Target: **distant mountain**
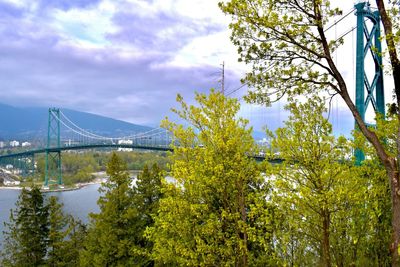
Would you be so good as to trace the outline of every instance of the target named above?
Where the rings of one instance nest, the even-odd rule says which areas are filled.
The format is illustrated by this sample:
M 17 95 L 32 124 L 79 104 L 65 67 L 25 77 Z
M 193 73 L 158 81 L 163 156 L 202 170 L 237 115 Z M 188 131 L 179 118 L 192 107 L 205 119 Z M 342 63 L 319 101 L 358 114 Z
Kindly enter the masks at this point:
M 3 104 L 0 104 L 0 140 L 15 138 L 38 138 L 42 136 L 44 138 L 47 136 L 48 110 L 47 108 L 18 108 Z M 62 112 L 73 122 L 80 127 L 93 133 L 105 136 L 123 136 L 127 134 L 137 133 L 147 131 L 152 129 L 151 127 L 143 126 L 89 113 L 82 112 L 66 109 L 62 109 Z

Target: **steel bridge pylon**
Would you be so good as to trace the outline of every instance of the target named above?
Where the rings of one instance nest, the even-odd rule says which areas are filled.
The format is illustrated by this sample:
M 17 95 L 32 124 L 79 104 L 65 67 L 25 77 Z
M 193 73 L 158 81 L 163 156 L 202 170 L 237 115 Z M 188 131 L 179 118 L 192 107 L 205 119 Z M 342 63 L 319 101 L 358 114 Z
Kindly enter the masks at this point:
M 44 186 L 48 188 L 50 184 L 58 184 L 60 187 L 63 183 L 62 178 L 62 173 L 61 164 L 62 162 L 61 157 L 60 126 L 60 110 L 57 108 L 49 108 L 48 113 L 48 123 L 47 144 L 47 148 L 45 156 L 45 177 Z
M 379 11 L 372 12 L 369 4 L 366 0 L 355 5 L 357 20 L 357 35 L 356 58 L 356 107 L 364 122 L 366 122 L 366 113 L 369 106 L 372 105 L 374 111 L 384 117 L 385 113 L 384 87 L 383 80 L 382 57 L 382 52 L 380 26 L 381 21 Z M 366 57 L 370 51 L 374 62 L 375 72 L 371 83 L 366 74 L 365 65 Z M 365 158 L 364 154 L 361 150 L 357 149 L 355 155 L 357 164 L 360 164 Z M 368 21 L 372 22 L 372 28 L 368 29 L 366 22 Z

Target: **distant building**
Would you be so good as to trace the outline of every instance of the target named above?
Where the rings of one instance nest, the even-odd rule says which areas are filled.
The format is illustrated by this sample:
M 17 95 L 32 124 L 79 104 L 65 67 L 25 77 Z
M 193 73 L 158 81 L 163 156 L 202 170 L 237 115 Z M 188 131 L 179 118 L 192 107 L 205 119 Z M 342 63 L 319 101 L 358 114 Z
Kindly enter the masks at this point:
M 133 141 L 128 139 L 124 140 L 124 139 L 122 140 L 118 140 L 118 144 L 121 145 L 132 145 L 133 143 Z M 134 150 L 131 148 L 124 148 L 120 147 L 119 149 L 118 147 L 118 151 L 123 151 L 130 152 Z
M 3 182 L 4 185 L 7 186 L 13 186 L 20 185 L 20 181 L 10 179 L 6 179 L 6 177 Z
M 11 164 L 7 164 L 6 167 L 7 170 L 12 169 L 13 169 L 13 165 Z
M 15 141 L 11 141 L 10 144 L 11 147 L 18 147 L 20 145 L 19 141 L 13 140 Z
M 30 147 L 31 145 L 31 143 L 29 142 L 24 142 L 20 145 L 23 147 Z
M 1 141 L 0 142 L 0 148 L 4 148 L 5 146 L 5 142 Z

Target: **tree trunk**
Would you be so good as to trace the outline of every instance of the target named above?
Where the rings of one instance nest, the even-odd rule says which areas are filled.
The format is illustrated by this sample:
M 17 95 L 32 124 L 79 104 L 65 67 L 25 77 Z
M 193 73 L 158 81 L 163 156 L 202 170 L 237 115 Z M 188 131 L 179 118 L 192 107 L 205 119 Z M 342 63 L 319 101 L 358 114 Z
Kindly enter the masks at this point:
M 400 127 L 397 133 L 397 138 L 396 142 L 397 146 L 397 160 L 392 160 L 390 169 L 386 168 L 389 176 L 391 188 L 392 208 L 392 242 L 391 246 L 392 266 L 400 266 L 399 255 L 400 227 L 400 201 L 399 174 L 400 152 Z M 400 107 L 400 63 L 397 52 L 395 40 L 394 38 L 392 21 L 386 10 L 384 0 L 376 0 L 377 5 L 385 32 L 385 38 L 388 50 L 393 77 L 395 87 L 394 90 L 396 95 L 397 107 Z M 398 119 L 400 122 L 400 113 L 398 110 Z
M 330 220 L 330 215 L 328 211 L 324 210 L 322 211 L 323 221 L 323 230 L 322 247 L 323 263 L 325 267 L 331 267 L 330 247 L 329 237 L 330 233 L 329 234 Z
M 240 238 L 243 242 L 243 247 L 239 249 L 240 255 L 241 253 L 239 260 L 236 264 L 239 266 L 243 267 L 247 267 L 248 265 L 248 244 L 247 227 L 244 229 L 240 229 L 240 227 L 238 228 L 239 232 L 239 236 Z M 239 210 L 241 218 L 242 223 L 243 221 L 242 227 L 246 225 L 247 219 L 247 213 L 245 203 L 245 199 L 244 184 L 243 186 L 244 181 L 242 180 L 237 183 L 238 193 L 237 198 Z
M 248 266 L 248 261 L 247 257 L 248 249 L 247 238 L 248 240 L 247 233 L 247 227 L 246 229 L 242 229 L 242 238 L 244 243 L 243 245 L 245 249 L 244 254 L 242 258 L 242 266 Z M 246 225 L 247 219 L 247 214 L 245 205 L 245 201 L 244 197 L 243 188 L 241 188 L 240 199 L 240 206 L 241 218 L 243 222 L 243 225 Z
M 399 248 L 400 238 L 400 200 L 399 175 L 398 171 L 391 171 L 389 174 L 391 187 L 392 207 L 392 242 L 390 247 L 392 258 L 392 267 L 396 267 L 400 266 Z

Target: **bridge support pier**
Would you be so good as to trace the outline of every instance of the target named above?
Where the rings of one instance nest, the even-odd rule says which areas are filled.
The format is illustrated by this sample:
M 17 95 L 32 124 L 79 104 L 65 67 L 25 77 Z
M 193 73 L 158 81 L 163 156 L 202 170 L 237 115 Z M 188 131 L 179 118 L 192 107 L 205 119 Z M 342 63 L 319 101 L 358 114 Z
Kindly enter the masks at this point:
M 379 11 L 372 12 L 370 8 L 369 3 L 366 1 L 355 4 L 357 20 L 357 36 L 356 59 L 356 107 L 365 123 L 367 109 L 371 104 L 376 114 L 379 114 L 384 117 L 385 113 L 384 88 L 383 80 L 382 59 L 382 53 L 380 29 L 380 25 L 381 21 Z M 365 68 L 366 55 L 370 52 L 375 66 L 372 82 L 368 79 Z M 359 164 L 364 160 L 364 153 L 358 149 L 355 151 L 356 163 Z M 370 30 L 365 23 L 368 21 L 372 22 L 372 27 Z M 357 124 L 354 129 L 358 129 Z
M 60 110 L 57 108 L 49 108 L 48 119 L 48 125 L 47 146 L 45 158 L 45 176 L 44 187 L 48 188 L 52 184 L 57 184 L 61 187 L 63 185 L 62 176 L 62 163 L 61 157 L 60 126 Z

